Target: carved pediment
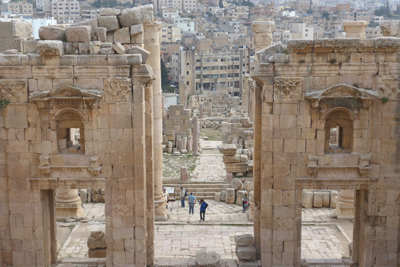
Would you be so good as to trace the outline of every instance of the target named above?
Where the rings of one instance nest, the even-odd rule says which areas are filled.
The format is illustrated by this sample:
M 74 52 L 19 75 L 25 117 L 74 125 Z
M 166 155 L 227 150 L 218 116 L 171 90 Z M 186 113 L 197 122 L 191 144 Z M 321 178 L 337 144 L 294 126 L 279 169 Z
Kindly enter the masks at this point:
M 29 100 L 36 103 L 39 109 L 60 108 L 70 107 L 79 108 L 97 108 L 99 100 L 102 96 L 102 91 L 92 89 L 86 90 L 73 86 L 65 85 L 53 91 L 49 91 L 51 90 L 35 92 L 30 95 Z
M 327 101 L 332 100 L 339 99 L 343 102 L 346 102 L 346 100 L 350 100 L 359 101 L 362 103 L 362 107 L 368 108 L 373 100 L 379 99 L 379 95 L 377 91 L 373 90 L 368 90 L 352 86 L 345 84 L 338 84 L 325 89 L 316 91 L 306 92 L 305 98 L 311 101 L 313 108 L 318 108 L 321 101 Z

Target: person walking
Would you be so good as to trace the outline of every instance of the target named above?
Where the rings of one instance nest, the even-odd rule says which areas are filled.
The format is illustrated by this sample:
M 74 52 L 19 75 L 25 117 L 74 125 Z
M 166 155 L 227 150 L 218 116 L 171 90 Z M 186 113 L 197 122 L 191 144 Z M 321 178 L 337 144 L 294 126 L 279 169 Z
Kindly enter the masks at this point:
M 205 199 L 201 199 L 200 202 L 200 220 L 199 222 L 203 221 L 204 223 L 205 219 L 205 215 L 206 209 L 208 206 L 208 204 L 203 200 Z
M 183 188 L 182 186 L 181 188 L 180 196 L 181 200 L 181 206 L 184 207 L 185 207 L 185 202 L 186 192 Z
M 189 210 L 189 214 L 194 214 L 194 206 L 196 202 L 196 198 L 193 194 L 193 193 L 192 191 L 188 197 Z

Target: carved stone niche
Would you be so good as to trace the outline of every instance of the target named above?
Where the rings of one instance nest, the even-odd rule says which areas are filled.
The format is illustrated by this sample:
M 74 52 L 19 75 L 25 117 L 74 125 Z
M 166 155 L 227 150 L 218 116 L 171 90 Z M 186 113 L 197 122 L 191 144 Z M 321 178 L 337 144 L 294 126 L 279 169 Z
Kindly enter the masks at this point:
M 285 103 L 295 101 L 299 101 L 301 100 L 302 90 L 303 85 L 302 87 L 303 78 L 297 77 L 278 77 L 274 78 L 274 101 L 278 103 L 281 102 L 281 103 Z
M 307 171 L 310 177 L 318 178 L 330 178 L 334 179 L 337 177 L 344 178 L 357 178 L 361 176 L 363 178 L 368 178 L 371 168 L 370 164 L 371 158 L 371 154 L 355 154 L 347 155 L 342 154 L 338 155 L 329 155 L 321 156 L 309 155 L 308 158 Z
M 40 165 L 38 167 L 42 175 L 47 175 L 51 173 L 57 174 L 58 177 L 67 177 L 71 172 L 71 170 L 79 170 L 79 177 L 82 178 L 94 177 L 98 176 L 101 172 L 101 161 L 98 155 L 93 156 L 74 154 L 76 155 L 63 154 L 53 155 L 43 154 L 39 156 Z
M 103 95 L 102 91 L 93 89 L 87 90 L 72 86 L 66 85 L 52 91 L 48 90 L 44 91 L 34 92 L 30 95 L 29 100 L 36 103 L 39 109 L 60 109 L 64 108 L 87 109 L 97 108 L 99 101 Z
M 377 91 L 373 90 L 368 90 L 352 86 L 345 84 L 337 84 L 326 89 L 308 92 L 305 94 L 306 99 L 310 100 L 313 108 L 320 108 L 324 107 L 328 108 L 343 107 L 353 110 L 359 108 L 364 108 L 368 109 L 373 101 L 379 99 L 379 95 Z

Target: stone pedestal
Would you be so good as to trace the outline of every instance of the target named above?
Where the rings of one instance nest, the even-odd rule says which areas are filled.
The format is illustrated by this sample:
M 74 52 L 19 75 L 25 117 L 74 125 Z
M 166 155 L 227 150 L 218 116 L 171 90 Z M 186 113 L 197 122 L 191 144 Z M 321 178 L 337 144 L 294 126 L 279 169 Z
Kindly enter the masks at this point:
M 55 199 L 56 201 L 56 217 L 58 221 L 62 221 L 68 218 L 81 219 L 85 217 L 86 215 L 81 205 L 81 199 L 78 194 L 78 189 L 58 189 Z
M 203 118 L 204 107 L 202 103 L 200 104 L 199 105 L 199 118 Z
M 344 21 L 343 23 L 343 27 L 346 33 L 346 37 L 349 38 L 365 39 L 366 37 L 366 27 L 368 26 L 368 22 L 366 21 Z
M 167 203 L 162 191 L 163 180 L 162 159 L 162 114 L 163 112 L 162 107 L 161 84 L 160 48 L 159 33 L 163 24 L 159 22 L 144 23 L 145 43 L 145 49 L 149 51 L 150 53 L 147 63 L 152 67 L 155 77 L 156 78 L 153 83 L 153 125 L 154 163 L 154 193 L 155 221 L 166 221 L 168 217 L 166 207 Z
M 193 155 L 198 155 L 199 153 L 199 145 L 198 147 L 199 139 L 199 126 L 198 117 L 195 116 L 193 119 Z
M 339 194 L 335 199 L 336 207 L 335 211 L 338 219 L 350 219 L 354 218 L 354 190 L 342 190 Z
M 186 167 L 181 167 L 180 174 L 181 178 L 181 182 L 188 182 L 189 180 L 188 172 L 188 168 Z

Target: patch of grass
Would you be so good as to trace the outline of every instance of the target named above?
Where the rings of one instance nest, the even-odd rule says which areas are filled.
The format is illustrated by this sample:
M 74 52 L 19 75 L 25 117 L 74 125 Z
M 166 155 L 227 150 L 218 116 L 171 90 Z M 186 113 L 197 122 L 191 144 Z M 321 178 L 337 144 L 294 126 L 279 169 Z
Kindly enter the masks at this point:
M 4 110 L 6 107 L 10 102 L 8 99 L 0 99 L 0 110 Z
M 180 179 L 180 171 L 181 167 L 188 167 L 189 177 L 193 171 L 196 165 L 197 158 L 198 157 L 191 154 L 186 154 L 179 156 L 173 156 L 172 154 L 164 153 L 163 154 L 163 177 L 167 179 Z
M 72 230 L 75 228 L 75 225 L 69 225 L 69 229 Z
M 222 141 L 222 132 L 221 128 L 217 130 L 216 130 L 212 128 L 201 128 L 200 131 L 200 138 L 207 136 L 209 141 Z
M 382 103 L 385 104 L 389 101 L 389 98 L 387 97 L 382 97 L 381 100 Z

